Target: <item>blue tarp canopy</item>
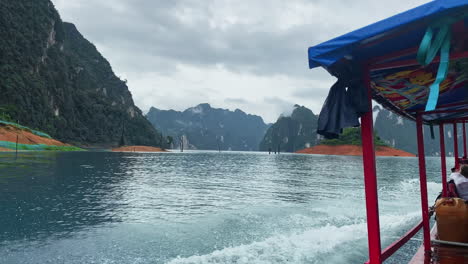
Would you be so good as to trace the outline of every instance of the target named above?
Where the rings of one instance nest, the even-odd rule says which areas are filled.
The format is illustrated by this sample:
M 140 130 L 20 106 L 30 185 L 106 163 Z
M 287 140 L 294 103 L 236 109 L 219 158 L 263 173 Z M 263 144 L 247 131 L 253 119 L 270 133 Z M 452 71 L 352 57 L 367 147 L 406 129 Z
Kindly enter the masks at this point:
M 445 16 L 453 16 L 468 13 L 468 0 L 437 0 L 399 14 L 375 23 L 312 47 L 308 48 L 309 67 L 314 68 L 320 66 L 327 68 L 332 65 L 343 59 L 351 59 L 354 61 L 365 61 L 371 58 L 380 56 L 400 50 L 418 46 L 428 26 L 439 18 Z
M 424 111 L 429 93 L 429 88 L 434 81 L 438 72 L 438 58 L 424 67 L 416 62 L 418 49 L 429 27 L 434 28 L 434 39 L 441 30 L 435 25 L 440 25 L 442 21 L 451 20 L 449 30 L 451 35 L 450 40 L 450 62 L 447 76 L 440 85 L 438 100 L 436 110 L 451 110 L 468 108 L 468 0 L 437 0 L 423 5 L 362 28 L 309 48 L 308 53 L 309 67 L 313 68 L 321 66 L 337 77 L 338 81 L 332 88 L 322 110 L 319 120 L 319 133 L 332 136 L 338 134 L 343 127 L 359 125 L 357 118 L 369 108 L 364 102 L 367 97 L 362 78 L 364 71 L 369 71 L 373 99 L 386 108 L 406 118 L 415 119 L 416 113 Z M 436 113 L 429 115 L 424 115 L 423 119 L 426 124 L 441 122 L 468 117 L 468 111 L 461 113 Z

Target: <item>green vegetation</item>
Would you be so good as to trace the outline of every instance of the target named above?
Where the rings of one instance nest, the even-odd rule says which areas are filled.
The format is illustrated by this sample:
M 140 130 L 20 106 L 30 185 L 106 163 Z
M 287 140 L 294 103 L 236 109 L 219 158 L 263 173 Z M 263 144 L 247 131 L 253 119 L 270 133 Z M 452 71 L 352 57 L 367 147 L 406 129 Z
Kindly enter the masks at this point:
M 45 145 L 44 148 L 44 150 L 51 151 L 86 151 L 83 149 L 78 147 L 72 146 L 51 146 Z
M 12 122 L 14 121 L 11 116 L 11 112 L 12 113 L 16 112 L 16 107 L 13 105 L 4 105 L 0 106 L 0 119 L 8 122 Z
M 362 143 L 361 136 L 361 132 L 360 128 L 345 128 L 339 138 L 335 139 L 330 139 L 322 140 L 320 143 L 324 145 L 361 145 Z M 375 131 L 374 132 L 374 144 L 377 146 L 387 146 L 387 144 L 380 139 L 377 135 Z
M 0 147 L 6 148 L 14 150 L 18 149 L 19 150 L 24 150 L 47 151 L 83 151 L 85 150 L 74 146 L 56 146 L 41 144 L 37 144 L 33 145 L 29 144 L 22 144 L 14 142 L 6 141 L 0 141 Z M 17 123 L 0 120 L 0 125 L 7 125 L 12 126 L 18 129 L 26 131 L 42 137 L 52 139 L 49 135 L 43 132 L 34 130 L 24 126 L 17 124 Z
M 13 122 L 3 121 L 5 120 L 0 120 L 0 124 L 7 125 L 9 125 L 17 128 L 31 133 L 42 137 L 48 138 L 52 138 L 51 136 L 43 132 L 31 129 L 28 127 L 23 126 Z
M 126 83 L 116 76 L 107 60 L 97 51 L 96 47 L 82 36 L 73 24 L 63 22 L 50 0 L 23 0 L 19 1 L 0 1 L 0 118 L 27 126 L 36 130 L 45 131 L 54 138 L 65 142 L 116 145 L 124 134 L 126 144 L 156 146 L 161 144 L 159 134 L 145 118 L 141 112 L 135 105 Z
M 14 150 L 17 148 L 18 150 L 39 151 L 83 151 L 85 150 L 74 146 L 53 146 L 42 144 L 31 145 L 27 144 L 17 144 L 17 146 L 15 142 L 4 141 L 0 141 L 0 147 L 9 149 Z

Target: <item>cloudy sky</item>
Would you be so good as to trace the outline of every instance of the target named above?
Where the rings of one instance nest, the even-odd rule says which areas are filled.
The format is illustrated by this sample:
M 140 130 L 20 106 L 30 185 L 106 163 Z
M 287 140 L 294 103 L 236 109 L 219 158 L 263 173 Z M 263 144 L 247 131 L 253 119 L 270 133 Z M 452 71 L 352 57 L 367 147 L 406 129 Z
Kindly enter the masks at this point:
M 321 69 L 309 70 L 307 64 L 307 48 L 350 31 L 430 1 L 423 0 L 235 0 L 52 0 L 64 21 L 74 23 L 85 37 L 96 45 L 99 50 L 110 62 L 117 76 L 127 80 L 136 104 L 146 113 L 151 106 L 162 109 L 182 110 L 200 103 L 209 103 L 214 107 L 233 109 L 239 108 L 248 113 L 260 115 L 268 122 L 274 122 L 279 114 L 289 112 L 293 104 L 302 104 L 318 113 L 334 79 Z

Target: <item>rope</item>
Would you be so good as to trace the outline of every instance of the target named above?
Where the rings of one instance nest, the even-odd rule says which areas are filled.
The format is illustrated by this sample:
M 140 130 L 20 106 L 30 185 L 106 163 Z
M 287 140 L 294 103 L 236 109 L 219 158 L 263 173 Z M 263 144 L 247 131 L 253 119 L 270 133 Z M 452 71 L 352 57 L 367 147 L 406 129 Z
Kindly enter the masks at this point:
M 440 50 L 440 60 L 437 75 L 433 84 L 430 85 L 428 99 L 426 103 L 425 111 L 430 111 L 435 109 L 437 104 L 440 89 L 440 85 L 446 78 L 448 73 L 450 58 L 451 29 L 451 25 L 456 22 L 458 18 L 448 17 L 450 18 L 443 18 L 427 28 L 426 32 L 421 42 L 417 55 L 417 60 L 421 65 L 426 66 L 431 63 Z M 435 30 L 438 29 L 437 35 L 433 41 L 433 39 Z

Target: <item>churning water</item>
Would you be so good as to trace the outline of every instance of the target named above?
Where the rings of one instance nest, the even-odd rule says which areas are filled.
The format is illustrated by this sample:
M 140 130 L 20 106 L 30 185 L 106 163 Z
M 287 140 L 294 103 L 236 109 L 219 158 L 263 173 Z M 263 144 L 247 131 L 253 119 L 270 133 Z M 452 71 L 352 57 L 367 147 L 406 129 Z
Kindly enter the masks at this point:
M 20 153 L 16 161 L 14 154 L 0 153 L 0 263 L 167 263 L 171 264 L 206 263 L 362 263 L 367 260 L 367 246 L 362 167 L 361 157 L 251 153 L 241 152 L 129 153 L 82 152 L 78 153 Z M 384 248 L 421 219 L 417 158 L 386 157 L 378 159 L 379 186 L 382 241 Z M 439 158 L 427 158 L 429 199 L 431 203 L 440 189 Z M 386 263 L 403 263 L 408 261 L 420 244 L 419 235 Z

